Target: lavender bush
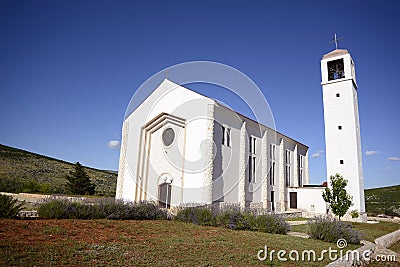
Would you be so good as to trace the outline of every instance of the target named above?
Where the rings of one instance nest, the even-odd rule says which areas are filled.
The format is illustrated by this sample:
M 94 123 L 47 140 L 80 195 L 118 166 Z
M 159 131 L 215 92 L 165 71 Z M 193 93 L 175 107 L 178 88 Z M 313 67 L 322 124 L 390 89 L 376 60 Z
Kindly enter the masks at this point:
M 128 211 L 129 216 L 125 219 L 138 220 L 148 220 L 165 219 L 167 218 L 167 214 L 166 210 L 160 209 L 158 206 L 151 202 L 141 202 L 124 204 L 128 205 L 129 213 Z
M 161 209 L 153 203 L 146 202 L 134 203 L 120 201 L 111 199 L 102 201 L 99 203 L 89 203 L 72 201 L 65 199 L 50 199 L 39 206 L 38 213 L 40 217 L 50 219 L 102 219 L 127 220 L 145 220 L 166 219 L 167 215 L 166 211 Z
M 254 214 L 241 212 L 242 211 L 238 208 L 234 207 L 224 207 L 217 216 L 216 221 L 217 221 L 217 225 L 220 226 L 235 230 L 251 230 L 251 222 L 255 216 L 253 215 Z
M 350 244 L 359 244 L 362 238 L 362 234 L 358 231 L 354 229 L 350 223 L 343 222 L 331 217 L 330 215 L 325 217 L 314 217 L 308 221 L 309 231 L 308 233 L 312 238 L 322 240 L 328 242 L 336 243 L 338 239 L 344 239 Z
M 205 206 L 201 206 L 199 207 L 188 207 L 179 209 L 175 217 L 175 220 L 183 222 L 187 222 L 192 223 L 199 225 L 214 226 L 216 225 L 216 215 L 213 209 L 210 208 Z
M 61 199 L 50 199 L 40 205 L 38 209 L 38 215 L 41 217 L 49 219 L 68 219 L 70 211 L 73 207 L 72 208 L 69 202 L 69 201 Z
M 275 214 L 263 214 L 259 215 L 259 213 L 249 209 L 247 210 L 243 210 L 237 205 L 229 205 L 221 208 L 209 206 L 185 207 L 181 207 L 174 218 L 176 220 L 201 225 L 216 226 L 223 227 L 234 230 L 244 230 L 259 231 L 278 234 L 285 234 L 290 230 L 290 226 L 282 217 Z
M 276 214 L 264 214 L 266 215 L 261 215 L 255 216 L 253 221 L 252 222 L 252 228 L 251 230 L 264 232 L 278 234 L 286 234 L 289 230 L 290 232 L 290 226 L 285 220 L 283 217 Z

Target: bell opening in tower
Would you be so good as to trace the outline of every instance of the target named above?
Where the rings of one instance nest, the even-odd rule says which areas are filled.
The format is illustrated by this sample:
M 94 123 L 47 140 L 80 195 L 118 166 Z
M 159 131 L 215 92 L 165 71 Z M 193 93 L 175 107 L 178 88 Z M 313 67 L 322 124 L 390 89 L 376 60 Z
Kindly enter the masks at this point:
M 344 62 L 343 59 L 338 59 L 336 60 L 335 60 L 327 62 L 328 72 L 328 80 L 334 80 L 338 79 L 345 78 L 344 66 Z

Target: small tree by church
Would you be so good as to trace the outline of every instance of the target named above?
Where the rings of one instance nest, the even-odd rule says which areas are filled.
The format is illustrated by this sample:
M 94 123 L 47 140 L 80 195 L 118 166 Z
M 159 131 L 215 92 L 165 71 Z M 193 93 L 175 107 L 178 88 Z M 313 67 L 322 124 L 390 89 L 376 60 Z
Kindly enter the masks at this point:
M 352 204 L 352 197 L 347 193 L 345 188 L 347 185 L 348 181 L 341 176 L 338 172 L 335 176 L 330 176 L 331 185 L 331 189 L 327 186 L 322 194 L 324 201 L 329 203 L 333 213 L 338 216 L 340 222 L 340 218 L 344 216 Z
M 78 162 L 76 162 L 75 165 L 75 169 L 74 171 L 70 171 L 68 175 L 66 175 L 67 183 L 67 187 L 72 194 L 87 195 L 93 195 L 95 192 L 95 186 L 91 183 L 90 178 L 86 173 L 82 165 Z

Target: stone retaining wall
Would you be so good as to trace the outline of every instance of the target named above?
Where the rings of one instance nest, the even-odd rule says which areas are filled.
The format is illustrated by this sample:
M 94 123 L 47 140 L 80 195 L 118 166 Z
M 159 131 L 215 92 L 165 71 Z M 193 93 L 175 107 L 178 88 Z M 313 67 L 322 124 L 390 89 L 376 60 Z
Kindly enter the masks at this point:
M 400 229 L 396 231 L 385 235 L 376 239 L 375 238 L 375 243 L 380 246 L 383 247 L 387 248 L 399 241 L 400 241 Z
M 22 193 L 12 193 L 0 192 L 0 194 L 5 195 L 11 196 L 18 200 L 19 201 L 24 201 L 28 203 L 30 203 L 37 204 L 42 202 L 47 199 L 64 199 L 72 201 L 76 201 L 88 203 L 97 203 L 100 201 L 107 199 L 108 198 L 96 197 L 79 197 L 69 196 L 47 195 L 40 194 Z

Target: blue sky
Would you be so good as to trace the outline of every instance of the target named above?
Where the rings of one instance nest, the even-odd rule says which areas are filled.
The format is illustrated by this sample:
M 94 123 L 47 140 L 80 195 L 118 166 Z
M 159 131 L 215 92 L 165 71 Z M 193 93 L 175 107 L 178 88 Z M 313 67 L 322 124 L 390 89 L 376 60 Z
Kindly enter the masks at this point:
M 208 60 L 227 64 L 245 73 L 261 88 L 273 112 L 277 130 L 310 146 L 311 183 L 319 183 L 325 180 L 324 133 L 320 62 L 321 56 L 335 48 L 329 42 L 334 32 L 343 38 L 339 46 L 350 51 L 355 62 L 358 87 L 365 188 L 399 184 L 400 164 L 400 144 L 399 140 L 400 88 L 396 71 L 400 62 L 399 5 L 396 1 L 171 1 L 14 1 L 1 0 L 0 8 L 0 143 L 72 162 L 78 161 L 91 167 L 118 170 L 119 150 L 109 148 L 108 141 L 120 141 L 123 116 L 130 99 L 137 88 L 152 75 L 169 66 L 193 60 Z

